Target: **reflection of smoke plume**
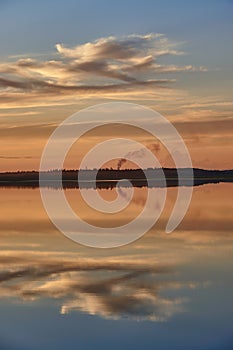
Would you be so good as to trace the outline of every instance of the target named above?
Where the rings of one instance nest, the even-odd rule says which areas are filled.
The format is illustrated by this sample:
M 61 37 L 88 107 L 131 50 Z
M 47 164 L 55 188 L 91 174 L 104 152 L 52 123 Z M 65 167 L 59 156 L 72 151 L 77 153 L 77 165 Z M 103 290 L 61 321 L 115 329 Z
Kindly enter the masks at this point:
M 132 202 L 141 207 L 144 207 L 145 205 L 145 201 L 147 201 L 143 198 L 139 197 L 140 198 L 135 198 L 135 197 L 134 195 L 132 199 L 128 194 L 126 190 L 127 189 L 123 189 L 120 187 L 118 187 L 118 191 L 119 195 L 123 198 L 129 203 L 131 198 L 131 203 Z
M 118 187 L 118 192 L 120 196 L 128 202 L 134 203 L 138 206 L 143 208 L 145 207 L 146 199 L 147 198 L 142 198 L 140 195 L 139 197 L 133 196 L 131 200 L 131 198 L 126 189 L 125 188 L 123 189 L 120 187 Z M 152 213 L 154 214 L 162 209 L 161 208 L 161 203 L 158 201 L 160 200 L 156 200 L 152 203 L 153 205 L 149 208 L 148 209 L 154 212 Z M 160 196 L 160 191 L 164 191 L 160 189 L 153 189 L 157 198 L 161 197 Z
M 127 153 L 125 156 L 125 158 L 122 158 L 118 161 L 117 168 L 119 171 L 120 169 L 124 163 L 125 163 L 129 160 L 126 158 L 133 159 L 131 160 L 138 158 L 142 158 L 146 156 L 146 152 L 145 148 L 141 148 L 138 150 L 132 151 Z M 146 147 L 151 151 L 154 153 L 159 152 L 160 150 L 160 144 L 158 143 L 154 143 L 147 146 Z

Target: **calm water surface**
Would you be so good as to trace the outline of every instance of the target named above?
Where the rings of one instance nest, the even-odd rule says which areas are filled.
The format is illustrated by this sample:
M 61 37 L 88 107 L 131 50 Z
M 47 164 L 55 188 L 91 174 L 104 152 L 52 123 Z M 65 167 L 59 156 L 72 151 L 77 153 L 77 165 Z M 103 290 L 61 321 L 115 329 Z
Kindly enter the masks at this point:
M 169 235 L 164 232 L 165 227 L 176 197 L 177 189 L 170 188 L 165 208 L 158 222 L 145 236 L 130 245 L 113 249 L 97 249 L 85 247 L 73 242 L 61 234 L 50 221 L 42 205 L 38 189 L 0 189 L 1 212 L 0 241 L 1 254 L 0 259 L 0 350 L 75 349 L 150 349 L 229 350 L 233 349 L 233 281 L 232 277 L 233 259 L 233 207 L 232 203 L 233 191 L 232 183 L 202 186 L 194 188 L 193 197 L 188 213 L 176 231 Z M 66 190 L 66 195 L 72 206 L 84 220 L 99 226 L 110 227 L 126 223 L 142 210 L 146 197 L 147 189 L 136 189 L 134 198 L 131 205 L 119 214 L 107 215 L 96 213 L 86 206 L 82 200 L 78 189 Z M 100 194 L 106 199 L 114 199 L 115 191 L 101 190 Z M 148 189 L 156 193 L 156 189 Z M 150 208 L 152 216 L 154 208 Z

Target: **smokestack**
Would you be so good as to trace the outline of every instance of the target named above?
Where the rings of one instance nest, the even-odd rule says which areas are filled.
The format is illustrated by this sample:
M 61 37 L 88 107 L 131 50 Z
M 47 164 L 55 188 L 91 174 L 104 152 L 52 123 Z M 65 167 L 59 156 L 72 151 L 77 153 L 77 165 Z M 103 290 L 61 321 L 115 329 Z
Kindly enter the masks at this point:
M 124 157 L 131 158 L 132 161 L 132 158 L 143 158 L 145 155 L 145 150 L 144 148 L 140 148 L 139 150 L 132 151 L 127 153 Z M 147 148 L 153 152 L 159 152 L 160 150 L 160 144 L 158 143 L 154 143 L 147 146 Z M 122 158 L 118 161 L 117 170 L 121 170 L 120 169 L 125 162 L 127 162 L 128 159 Z

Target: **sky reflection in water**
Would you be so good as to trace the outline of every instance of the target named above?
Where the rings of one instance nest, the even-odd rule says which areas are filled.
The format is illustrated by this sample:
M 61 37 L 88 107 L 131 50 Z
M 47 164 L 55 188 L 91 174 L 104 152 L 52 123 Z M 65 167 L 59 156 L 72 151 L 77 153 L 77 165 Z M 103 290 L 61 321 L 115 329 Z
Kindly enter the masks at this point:
M 188 346 L 192 349 L 232 349 L 232 326 L 233 314 L 231 297 L 233 286 L 231 275 L 233 242 L 232 229 L 232 184 L 227 184 L 201 186 L 194 189 L 191 206 L 182 223 L 176 231 L 170 235 L 164 234 L 164 229 L 178 191 L 174 188 L 168 189 L 168 196 L 165 208 L 161 217 L 153 229 L 140 239 L 132 244 L 120 248 L 103 250 L 84 247 L 72 242 L 57 231 L 47 217 L 41 203 L 39 191 L 35 189 L 1 189 L 1 219 L 0 236 L 1 252 L 0 265 L 1 335 L 0 340 L 4 349 L 38 349 L 42 346 L 50 349 L 76 348 L 77 344 L 86 349 L 101 348 L 109 346 L 115 349 L 123 345 L 128 348 L 140 349 L 145 345 L 148 349 L 159 343 L 159 349 L 184 349 Z M 79 190 L 66 190 L 66 195 L 72 206 L 86 220 L 104 227 L 122 224 L 129 220 L 142 209 L 146 196 L 146 189 L 136 189 L 133 203 L 119 215 L 110 216 L 96 214 L 82 203 Z M 100 194 L 107 200 L 115 197 L 114 191 L 101 190 Z

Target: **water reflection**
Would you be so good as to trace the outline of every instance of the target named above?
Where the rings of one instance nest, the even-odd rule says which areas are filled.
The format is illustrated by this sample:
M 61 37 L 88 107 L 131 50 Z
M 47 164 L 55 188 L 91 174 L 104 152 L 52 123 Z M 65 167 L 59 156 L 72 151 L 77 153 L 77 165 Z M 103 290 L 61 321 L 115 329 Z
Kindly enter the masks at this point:
M 24 304 L 30 302 L 36 303 L 49 299 L 56 301 L 61 314 L 66 314 L 76 311 L 111 319 L 148 320 L 157 322 L 167 321 L 176 315 L 189 312 L 192 314 L 190 294 L 192 290 L 208 289 L 210 295 L 214 290 L 216 281 L 221 280 L 223 290 L 228 278 L 228 270 L 232 263 L 233 238 L 232 231 L 232 185 L 212 185 L 195 189 L 190 209 L 180 227 L 172 235 L 166 235 L 163 230 L 176 198 L 176 189 L 169 189 L 166 206 L 160 220 L 147 235 L 130 245 L 116 249 L 106 250 L 94 249 L 83 247 L 67 239 L 55 229 L 47 217 L 42 205 L 38 189 L 1 189 L 1 216 L 0 239 L 1 254 L 0 261 L 0 298 L 10 304 L 20 301 Z M 142 206 L 146 197 L 145 189 L 136 189 L 135 198 L 130 207 L 118 217 L 114 215 L 110 217 L 95 214 L 83 204 L 78 190 L 67 190 L 67 197 L 74 209 L 80 211 L 83 218 L 93 223 L 107 226 L 121 223 L 130 219 Z M 101 194 L 110 199 L 115 195 L 111 190 Z
M 122 261 L 103 261 L 83 260 L 79 261 L 64 259 L 59 259 L 59 256 L 53 256 L 49 258 L 49 263 L 39 255 L 35 257 L 30 256 L 26 257 L 18 257 L 9 256 L 2 260 L 2 268 L 7 271 L 1 273 L 0 278 L 1 285 L 0 292 L 0 297 L 12 297 L 26 301 L 36 300 L 39 298 L 57 298 L 61 299 L 61 303 L 60 312 L 63 314 L 72 311 L 82 311 L 93 315 L 95 314 L 103 317 L 116 319 L 124 317 L 142 320 L 165 321 L 176 312 L 180 312 L 183 308 L 184 298 L 167 298 L 161 295 L 161 290 L 165 288 L 179 288 L 185 286 L 193 288 L 195 283 L 183 283 L 176 281 L 172 282 L 168 280 L 164 280 L 161 276 L 171 273 L 171 268 L 164 266 L 150 266 L 149 264 L 137 263 L 129 263 Z

